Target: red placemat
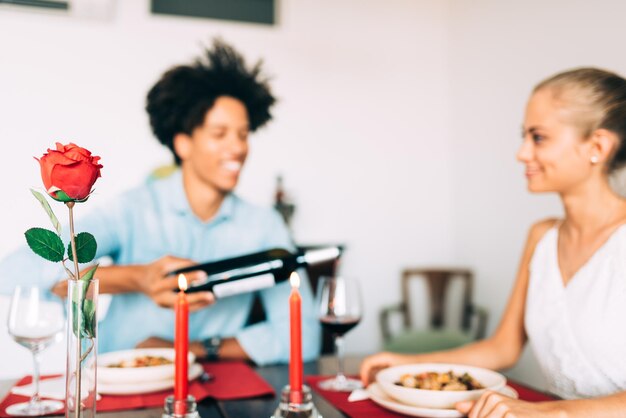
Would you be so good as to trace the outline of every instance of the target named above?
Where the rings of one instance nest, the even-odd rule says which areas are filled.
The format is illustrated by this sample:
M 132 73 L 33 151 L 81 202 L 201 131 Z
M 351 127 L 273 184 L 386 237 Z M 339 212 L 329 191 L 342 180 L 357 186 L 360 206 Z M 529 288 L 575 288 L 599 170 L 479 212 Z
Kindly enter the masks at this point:
M 370 400 L 352 402 L 348 402 L 349 392 L 336 392 L 323 390 L 318 387 L 318 382 L 324 380 L 334 377 L 335 376 L 305 376 L 305 381 L 311 389 L 317 392 L 331 404 L 349 417 L 365 417 L 388 418 L 404 417 L 405 415 L 400 414 L 387 410 Z
M 309 386 L 323 397 L 331 404 L 349 417 L 366 417 L 389 418 L 404 417 L 405 415 L 396 413 L 383 408 L 372 401 L 368 400 L 353 402 L 348 402 L 349 392 L 336 392 L 323 390 L 318 387 L 318 382 L 334 376 L 306 376 L 305 381 Z M 535 390 L 528 387 L 509 380 L 507 384 L 516 390 L 519 395 L 519 399 L 532 402 L 554 400 L 555 398 L 547 394 Z
M 516 382 L 507 379 L 507 385 L 511 387 L 517 391 L 519 395 L 519 399 L 531 402 L 549 401 L 559 399 L 554 396 L 537 390 Z
M 219 400 L 229 400 L 274 395 L 274 389 L 245 362 L 229 362 L 207 363 L 203 365 L 204 370 L 216 377 L 209 382 L 203 383 L 198 380 L 189 383 L 189 393 L 199 401 L 209 397 Z M 97 405 L 97 412 L 104 412 L 159 407 L 163 406 L 165 397 L 173 393 L 173 389 L 146 394 L 128 395 L 103 395 Z M 12 404 L 27 401 L 27 397 L 17 395 L 9 393 L 0 405 L 0 417 L 7 417 L 6 408 Z M 31 377 L 27 376 L 19 381 L 16 385 L 23 385 L 31 382 Z M 64 411 L 59 411 L 60 416 Z

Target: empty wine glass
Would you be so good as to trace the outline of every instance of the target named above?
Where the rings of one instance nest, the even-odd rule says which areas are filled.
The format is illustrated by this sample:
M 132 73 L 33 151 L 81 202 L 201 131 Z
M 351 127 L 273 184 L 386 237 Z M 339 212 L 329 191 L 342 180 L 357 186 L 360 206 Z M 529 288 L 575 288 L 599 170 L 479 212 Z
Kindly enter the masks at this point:
M 337 374 L 334 378 L 320 382 L 319 386 L 323 389 L 333 391 L 351 391 L 362 387 L 361 382 L 355 379 L 347 378 L 344 374 L 344 335 L 358 324 L 362 316 L 362 304 L 359 284 L 355 279 L 340 277 L 322 277 L 318 285 L 317 298 L 318 316 L 322 326 L 332 333 L 334 339 L 338 364 Z
M 63 409 L 63 402 L 51 400 L 40 400 L 39 385 L 40 354 L 43 350 L 61 339 L 65 324 L 64 308 L 61 300 L 51 296 L 47 298 L 44 294 L 44 290 L 36 286 L 17 286 L 13 294 L 8 315 L 8 332 L 17 343 L 25 347 L 31 351 L 34 365 L 33 378 L 34 392 L 29 402 L 14 404 L 6 409 L 6 413 L 10 415 L 35 416 L 48 414 Z

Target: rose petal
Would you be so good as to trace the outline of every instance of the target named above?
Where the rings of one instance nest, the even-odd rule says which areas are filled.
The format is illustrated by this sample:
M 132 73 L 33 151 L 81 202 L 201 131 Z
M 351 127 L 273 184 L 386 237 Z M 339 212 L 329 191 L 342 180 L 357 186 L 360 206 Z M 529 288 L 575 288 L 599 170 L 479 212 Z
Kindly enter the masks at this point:
M 74 161 L 88 161 L 88 163 L 91 159 L 90 155 L 86 155 L 77 148 L 72 148 L 74 149 L 66 150 L 64 154 L 64 155 Z
M 81 161 L 71 165 L 56 165 L 53 169 L 51 175 L 53 185 L 63 190 L 67 195 L 73 199 L 81 200 L 88 196 L 92 187 L 99 175 L 100 169 L 88 162 Z
M 41 157 L 41 160 L 46 164 L 57 165 L 55 164 L 66 165 L 70 165 L 76 163 L 76 161 L 72 159 L 67 157 L 64 153 L 57 151 L 53 150 L 49 150 L 49 152 Z
M 64 157 L 62 153 L 52 150 L 48 150 L 49 152 L 48 154 L 44 154 L 40 159 L 37 159 L 40 165 L 41 173 L 42 180 L 46 189 L 50 188 L 52 185 L 52 179 L 51 174 L 53 169 L 55 165 L 60 164 L 70 164 L 74 163 L 71 159 Z
M 60 190 L 71 199 L 78 200 L 86 199 L 91 191 L 92 186 L 101 175 L 100 169 L 104 166 L 98 164 L 100 157 L 96 156 L 92 156 L 91 152 L 73 143 L 65 145 L 57 141 L 55 150 L 48 149 L 48 153 L 43 155 L 38 161 L 40 163 L 42 178 L 44 185 L 48 191 L 49 195 L 55 198 L 58 197 Z
M 91 152 L 88 150 L 77 145 L 73 143 L 69 143 L 71 144 L 66 145 L 65 150 L 66 154 L 70 152 L 71 151 L 80 153 L 83 156 L 87 157 L 91 157 Z

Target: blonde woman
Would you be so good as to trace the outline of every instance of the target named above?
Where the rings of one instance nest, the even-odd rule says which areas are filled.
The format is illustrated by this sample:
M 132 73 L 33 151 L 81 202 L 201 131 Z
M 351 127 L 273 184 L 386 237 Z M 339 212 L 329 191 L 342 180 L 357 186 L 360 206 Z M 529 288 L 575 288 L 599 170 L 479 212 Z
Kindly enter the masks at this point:
M 516 158 L 525 165 L 530 192 L 554 192 L 559 194 L 564 207 L 565 218 L 540 221 L 531 227 L 514 288 L 504 315 L 494 335 L 485 340 L 449 351 L 415 355 L 381 353 L 367 358 L 361 366 L 361 379 L 367 384 L 376 370 L 393 365 L 421 362 L 453 362 L 494 369 L 508 368 L 516 363 L 526 342 L 530 342 L 547 380 L 549 390 L 565 400 L 532 404 L 495 393 L 486 393 L 478 401 L 459 403 L 456 408 L 473 418 L 572 417 L 626 417 L 626 330 L 623 324 L 626 317 L 626 200 L 615 193 L 609 185 L 609 175 L 626 164 L 626 80 L 618 75 L 594 68 L 582 68 L 558 74 L 542 82 L 534 89 L 527 106 L 523 130 L 523 141 Z

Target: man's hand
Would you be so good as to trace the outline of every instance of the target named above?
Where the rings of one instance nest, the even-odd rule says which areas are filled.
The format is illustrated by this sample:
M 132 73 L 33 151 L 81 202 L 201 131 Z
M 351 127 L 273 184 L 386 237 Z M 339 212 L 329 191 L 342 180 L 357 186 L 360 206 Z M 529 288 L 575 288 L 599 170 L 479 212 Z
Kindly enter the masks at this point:
M 174 346 L 173 342 L 168 340 L 163 339 L 158 337 L 149 337 L 137 344 L 135 348 L 173 348 Z
M 219 358 L 222 359 L 232 360 L 233 359 L 249 361 L 251 360 L 247 353 L 243 349 L 235 338 L 231 337 L 222 339 L 222 346 L 220 347 Z M 175 346 L 172 341 L 167 340 L 157 337 L 152 336 L 137 344 L 136 348 L 171 348 Z M 189 347 L 189 351 L 195 355 L 197 359 L 205 358 L 207 353 L 201 341 L 190 341 Z
M 151 263 L 144 265 L 126 265 L 120 266 L 116 265 L 98 268 L 95 277 L 100 280 L 100 294 L 112 294 L 138 292 L 146 294 L 158 305 L 162 307 L 173 308 L 177 297 L 178 277 L 165 275 L 172 271 L 195 264 L 192 260 L 170 256 L 165 256 Z M 215 299 L 211 292 L 199 292 L 186 295 L 190 310 L 195 311 L 214 303 Z M 56 283 L 51 290 L 54 294 L 63 297 L 67 296 L 67 278 Z M 206 274 L 201 271 L 185 273 L 186 280 L 190 283 L 206 278 Z M 90 269 L 88 268 L 81 272 L 81 276 Z
M 68 288 L 68 284 L 67 279 L 63 279 L 54 284 L 51 290 L 52 293 L 61 298 L 66 298 L 67 296 Z
M 143 274 L 138 278 L 137 285 L 141 292 L 147 295 L 159 306 L 164 307 L 173 308 L 178 295 L 174 290 L 178 289 L 178 277 L 174 276 L 170 276 L 166 277 L 166 274 L 174 270 L 196 264 L 192 260 L 169 256 L 165 256 L 149 264 L 143 266 Z M 214 303 L 215 299 L 211 292 L 197 292 L 186 295 L 190 311 L 195 311 Z M 190 283 L 206 278 L 206 274 L 201 271 L 186 273 L 185 276 Z

